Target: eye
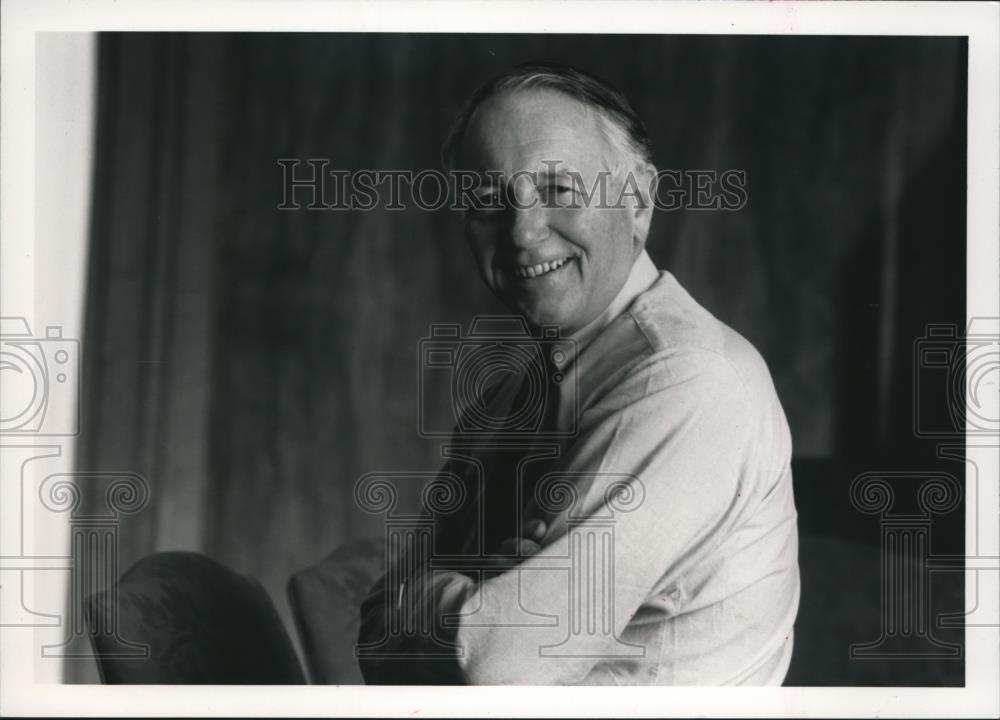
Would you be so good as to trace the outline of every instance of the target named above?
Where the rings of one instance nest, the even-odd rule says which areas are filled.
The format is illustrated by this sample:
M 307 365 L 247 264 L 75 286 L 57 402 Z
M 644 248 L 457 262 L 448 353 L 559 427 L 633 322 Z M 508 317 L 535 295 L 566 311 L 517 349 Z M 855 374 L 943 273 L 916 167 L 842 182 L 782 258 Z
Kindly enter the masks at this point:
M 489 191 L 487 192 L 482 192 L 475 195 L 476 200 L 478 205 L 482 207 L 499 207 L 503 205 L 504 201 L 504 197 L 502 191 Z
M 539 188 L 540 195 L 547 205 L 560 207 L 569 204 L 573 201 L 575 190 L 573 186 L 563 183 L 552 183 Z
M 473 197 L 473 201 L 468 209 L 472 212 L 479 215 L 484 215 L 498 212 L 506 209 L 506 199 L 502 191 L 498 190 L 497 191 L 476 193 Z

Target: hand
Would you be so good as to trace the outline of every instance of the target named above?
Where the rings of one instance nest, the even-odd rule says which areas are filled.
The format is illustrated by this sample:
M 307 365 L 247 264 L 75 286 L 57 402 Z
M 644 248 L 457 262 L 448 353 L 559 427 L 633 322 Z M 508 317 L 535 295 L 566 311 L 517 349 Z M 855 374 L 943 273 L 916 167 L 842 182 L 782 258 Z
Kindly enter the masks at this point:
M 502 556 L 518 556 L 529 557 L 538 552 L 541 548 L 539 544 L 548 529 L 544 521 L 535 519 L 527 522 L 520 537 L 509 538 L 501 544 L 498 554 Z
M 531 520 L 523 528 L 524 536 L 509 538 L 501 543 L 498 553 L 487 557 L 482 563 L 485 578 L 493 577 L 513 567 L 521 561 L 532 556 L 542 550 L 539 542 L 544 536 L 547 529 L 546 523 L 541 520 Z

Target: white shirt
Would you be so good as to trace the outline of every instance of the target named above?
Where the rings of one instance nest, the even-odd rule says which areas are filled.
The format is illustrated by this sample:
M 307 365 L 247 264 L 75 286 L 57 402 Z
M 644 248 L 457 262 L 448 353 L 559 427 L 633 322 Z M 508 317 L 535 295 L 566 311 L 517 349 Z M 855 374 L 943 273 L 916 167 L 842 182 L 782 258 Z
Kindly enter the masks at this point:
M 527 515 L 542 517 L 549 523 L 540 552 L 512 569 L 485 581 L 475 573 L 429 570 L 423 583 L 411 581 L 405 612 L 430 612 L 436 620 L 437 641 L 385 633 L 392 613 L 399 612 L 395 588 L 378 587 L 364 604 L 361 639 L 385 637 L 397 661 L 361 660 L 368 682 L 463 682 L 473 684 L 780 684 L 788 668 L 799 595 L 796 514 L 792 493 L 790 433 L 766 366 L 754 347 L 696 303 L 668 272 L 659 272 L 644 252 L 609 309 L 573 337 L 576 348 L 559 366 L 566 376 L 559 399 L 559 426 L 578 430 L 563 442 L 552 478 L 572 485 L 576 501 L 561 512 L 541 513 L 537 501 L 525 504 Z M 440 649 L 442 636 L 458 645 L 452 657 L 430 662 L 425 654 L 430 646 Z M 632 494 L 632 502 L 608 499 L 613 484 Z M 479 531 L 470 525 L 467 541 Z

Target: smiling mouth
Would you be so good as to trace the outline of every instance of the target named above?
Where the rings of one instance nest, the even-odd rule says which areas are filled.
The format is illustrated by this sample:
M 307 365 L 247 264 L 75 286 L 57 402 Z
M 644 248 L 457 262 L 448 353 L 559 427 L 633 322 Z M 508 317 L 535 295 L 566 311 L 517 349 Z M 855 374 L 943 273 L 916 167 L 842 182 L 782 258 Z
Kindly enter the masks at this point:
M 550 261 L 528 266 L 519 266 L 509 271 L 517 278 L 526 280 L 536 278 L 553 273 L 570 261 L 571 257 L 566 257 L 556 260 Z

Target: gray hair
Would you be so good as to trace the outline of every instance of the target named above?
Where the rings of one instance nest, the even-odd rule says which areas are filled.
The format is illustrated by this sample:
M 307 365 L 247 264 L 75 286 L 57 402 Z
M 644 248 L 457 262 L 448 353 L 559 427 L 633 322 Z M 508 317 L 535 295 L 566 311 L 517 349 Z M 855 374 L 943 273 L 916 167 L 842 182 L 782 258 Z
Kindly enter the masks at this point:
M 453 125 L 442 148 L 441 157 L 444 167 L 453 169 L 456 156 L 465 138 L 472 115 L 483 102 L 501 93 L 514 90 L 549 89 L 566 95 L 593 109 L 604 122 L 602 129 L 609 142 L 634 156 L 639 162 L 652 163 L 652 145 L 645 125 L 623 94 L 604 81 L 569 66 L 552 63 L 529 63 L 516 66 L 491 80 L 475 91 Z

